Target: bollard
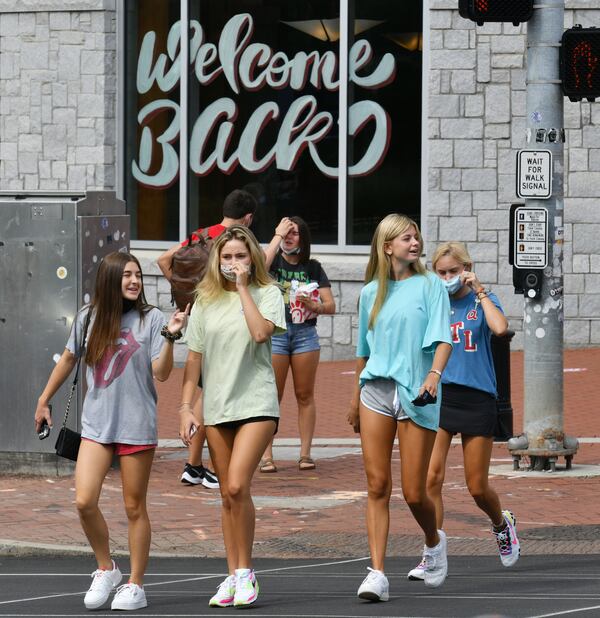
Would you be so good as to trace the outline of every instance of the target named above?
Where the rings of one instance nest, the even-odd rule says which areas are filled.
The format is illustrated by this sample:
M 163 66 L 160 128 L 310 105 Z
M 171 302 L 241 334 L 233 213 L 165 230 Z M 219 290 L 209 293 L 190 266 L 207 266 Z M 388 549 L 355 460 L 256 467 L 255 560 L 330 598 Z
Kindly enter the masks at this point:
M 513 411 L 511 401 L 510 355 L 510 344 L 515 334 L 513 330 L 508 330 L 506 334 L 501 337 L 492 335 L 491 342 L 492 353 L 497 383 L 498 398 L 497 403 L 497 418 L 496 427 L 494 433 L 494 441 L 506 441 L 513 436 Z

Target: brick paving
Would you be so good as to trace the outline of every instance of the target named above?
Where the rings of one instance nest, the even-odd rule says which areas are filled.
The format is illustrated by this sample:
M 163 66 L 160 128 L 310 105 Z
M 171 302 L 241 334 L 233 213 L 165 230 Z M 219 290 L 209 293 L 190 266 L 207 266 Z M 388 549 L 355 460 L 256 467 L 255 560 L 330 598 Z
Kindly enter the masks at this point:
M 317 460 L 317 470 L 300 474 L 294 455 L 278 461 L 279 473 L 270 475 L 256 474 L 253 486 L 257 515 L 255 556 L 272 557 L 338 557 L 368 555 L 365 524 L 366 485 L 359 453 Z M 492 478 L 503 504 L 516 513 L 525 554 L 565 553 L 600 553 L 600 515 L 599 480 L 595 476 L 568 478 L 558 472 L 554 475 L 512 477 L 501 472 Z M 75 512 L 73 478 L 0 476 L 0 551 L 13 552 L 88 550 Z M 184 486 L 178 481 L 186 451 L 178 448 L 158 448 L 147 500 L 153 525 L 152 553 L 158 555 L 222 556 L 218 493 L 204 488 Z M 451 447 L 445 492 L 446 530 L 450 538 L 450 554 L 492 554 L 496 551 L 484 516 L 475 506 L 465 487 L 460 447 Z M 600 349 L 566 350 L 564 368 L 577 371 L 565 371 L 565 432 L 580 437 L 597 437 L 600 429 L 593 377 L 600 375 Z M 318 419 L 316 433 L 320 445 L 339 438 L 357 438 L 344 419 L 353 379 L 353 362 L 333 362 L 320 365 L 317 384 Z M 403 501 L 399 484 L 393 490 L 389 555 L 418 554 L 423 540 Z M 127 531 L 118 470 L 110 470 L 100 502 L 111 531 L 113 548 L 118 552 L 127 550 Z M 182 370 L 177 368 L 167 383 L 159 384 L 160 439 L 177 438 L 177 410 Z M 522 352 L 511 353 L 515 434 L 522 428 Z M 297 438 L 295 407 L 291 383 L 284 398 L 278 439 Z M 575 467 L 600 464 L 600 444 L 584 443 L 574 459 Z M 510 459 L 504 444 L 494 446 L 493 465 L 510 470 Z M 399 454 L 394 453 L 393 471 L 398 470 Z

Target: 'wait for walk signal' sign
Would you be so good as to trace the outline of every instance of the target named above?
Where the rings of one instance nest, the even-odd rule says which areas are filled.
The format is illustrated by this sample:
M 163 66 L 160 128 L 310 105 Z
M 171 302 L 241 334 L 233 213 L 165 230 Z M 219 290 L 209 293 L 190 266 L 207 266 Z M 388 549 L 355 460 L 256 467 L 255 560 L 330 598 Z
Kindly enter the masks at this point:
M 534 150 L 520 150 L 517 155 L 517 185 L 516 190 L 518 197 L 525 199 L 533 198 L 542 199 L 547 199 L 551 197 L 552 191 L 552 153 L 548 150 L 532 151 Z

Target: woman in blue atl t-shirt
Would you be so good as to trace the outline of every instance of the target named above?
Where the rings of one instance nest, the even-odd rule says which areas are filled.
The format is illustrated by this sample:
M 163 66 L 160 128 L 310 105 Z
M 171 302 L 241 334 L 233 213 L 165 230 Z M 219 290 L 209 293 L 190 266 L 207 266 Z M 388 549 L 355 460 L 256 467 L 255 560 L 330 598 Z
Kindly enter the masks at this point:
M 358 597 L 376 602 L 389 600 L 389 587 L 384 569 L 389 523 L 389 504 L 392 487 L 391 457 L 397 435 L 401 453 L 400 470 L 403 495 L 415 519 L 424 533 L 427 562 L 426 585 L 434 587 L 443 584 L 447 570 L 445 533 L 437 530 L 434 505 L 426 492 L 426 476 L 438 424 L 439 409 L 438 384 L 451 351 L 450 314 L 449 299 L 440 279 L 426 270 L 420 259 L 423 246 L 421 235 L 415 222 L 403 215 L 391 214 L 382 220 L 375 231 L 365 278 L 366 284 L 360 294 L 357 353 L 357 382 L 347 419 L 360 434 L 368 488 L 367 522 L 372 568 L 358 590 Z
M 464 245 L 458 242 L 450 242 L 439 245 L 432 259 L 433 269 L 443 281 L 450 296 L 453 343 L 453 353 L 442 376 L 443 392 L 439 428 L 428 472 L 427 489 L 435 504 L 438 527 L 442 528 L 443 514 L 442 490 L 447 457 L 452 438 L 457 433 L 461 433 L 466 484 L 476 503 L 490 518 L 502 564 L 507 567 L 513 566 L 519 557 L 519 546 L 514 515 L 508 510 L 502 510 L 498 496 L 488 483 L 489 469 L 497 411 L 496 403 L 497 397 L 496 380 L 491 349 L 491 334 L 500 336 L 506 333 L 508 324 L 497 298 L 482 286 L 472 269 L 472 261 Z M 423 579 L 423 563 L 409 573 L 409 579 Z

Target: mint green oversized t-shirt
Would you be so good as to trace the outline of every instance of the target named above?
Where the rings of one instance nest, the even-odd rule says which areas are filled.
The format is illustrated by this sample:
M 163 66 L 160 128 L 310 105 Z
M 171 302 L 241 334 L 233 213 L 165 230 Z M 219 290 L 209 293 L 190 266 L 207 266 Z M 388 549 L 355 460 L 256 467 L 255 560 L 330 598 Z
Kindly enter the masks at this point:
M 378 283 L 373 281 L 364 286 L 361 292 L 359 308 L 358 340 L 356 356 L 369 359 L 360 377 L 361 386 L 365 381 L 380 378 L 392 379 L 396 382 L 398 398 L 404 411 L 417 424 L 431 430 L 438 430 L 442 386 L 438 387 L 437 403 L 418 408 L 411 403 L 419 394 L 419 390 L 432 366 L 434 354 L 438 343 L 443 342 L 452 345 L 449 296 L 440 279 L 429 271 L 425 276 L 416 274 L 402 281 L 388 280 L 388 294 L 372 330 L 368 329 L 369 316 L 375 300 Z
M 253 342 L 244 316 L 238 291 L 224 291 L 216 301 L 206 304 L 196 301 L 192 309 L 186 334 L 186 342 L 189 349 L 202 354 L 203 408 L 205 425 L 212 425 L 259 416 L 279 417 L 279 407 L 275 380 L 271 359 L 271 340 L 261 343 Z M 277 286 L 269 285 L 264 287 L 250 286 L 249 291 L 261 315 L 275 325 L 274 335 L 286 331 L 285 310 L 282 294 Z

